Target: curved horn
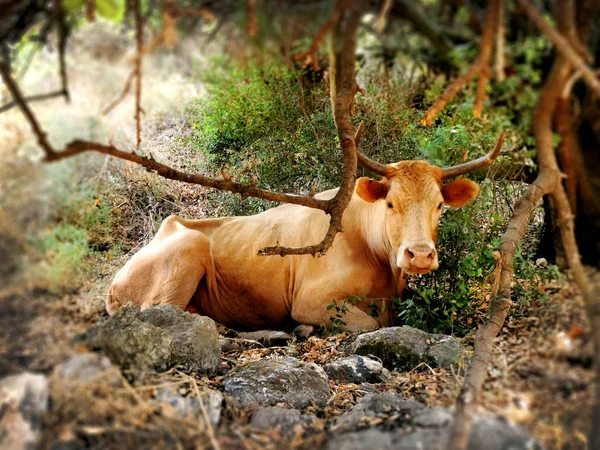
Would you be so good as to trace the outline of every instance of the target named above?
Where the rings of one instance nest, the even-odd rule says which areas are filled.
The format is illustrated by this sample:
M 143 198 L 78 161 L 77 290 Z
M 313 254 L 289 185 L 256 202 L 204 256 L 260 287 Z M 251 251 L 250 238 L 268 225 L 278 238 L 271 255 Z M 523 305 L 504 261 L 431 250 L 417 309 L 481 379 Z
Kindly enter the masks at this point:
M 369 158 L 363 154 L 358 150 L 359 143 L 361 138 L 364 127 L 364 122 L 361 122 L 355 134 L 355 142 L 357 150 L 357 161 L 360 166 L 374 173 L 384 176 L 386 175 L 386 165 L 381 164 Z
M 503 143 L 504 135 L 504 131 L 502 131 L 499 136 L 494 149 L 484 156 L 474 160 L 448 168 L 444 168 L 443 171 L 442 179 L 452 178 L 461 175 L 489 166 L 495 161 L 499 154 Z

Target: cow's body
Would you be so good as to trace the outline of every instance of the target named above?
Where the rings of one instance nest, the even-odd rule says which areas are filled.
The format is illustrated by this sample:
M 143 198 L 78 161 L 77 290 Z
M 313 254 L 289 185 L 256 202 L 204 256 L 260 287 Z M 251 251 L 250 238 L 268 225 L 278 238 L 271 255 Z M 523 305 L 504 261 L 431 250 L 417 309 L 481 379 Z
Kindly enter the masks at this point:
M 442 207 L 430 207 L 432 194 L 436 205 L 442 198 L 439 168 L 420 162 L 411 166 L 418 177 L 403 179 L 402 186 L 395 186 L 392 178 L 379 182 L 360 179 L 343 217 L 343 232 L 337 235 L 332 246 L 323 257 L 302 256 L 258 256 L 259 249 L 276 244 L 291 247 L 301 247 L 319 242 L 327 231 L 328 217 L 323 211 L 295 205 L 284 205 L 253 216 L 200 220 L 185 220 L 172 216 L 166 219 L 154 239 L 131 259 L 115 277 L 107 299 L 107 310 L 111 313 L 131 300 L 144 308 L 162 304 L 172 304 L 200 312 L 230 327 L 252 329 L 278 327 L 292 322 L 313 325 L 328 325 L 333 312 L 326 308 L 335 299 L 340 303 L 347 299 L 362 299 L 355 306 L 349 303 L 343 320 L 348 330 L 371 330 L 381 326 L 389 326 L 392 317 L 388 300 L 401 295 L 408 272 L 419 273 L 437 268 L 437 255 L 433 243 L 437 237 L 437 222 Z M 408 238 L 394 228 L 413 229 L 412 245 L 406 244 Z M 410 215 L 421 214 L 426 209 L 426 219 L 415 224 Z M 374 300 L 381 311 L 377 319 L 367 313 L 373 309 Z M 322 198 L 333 198 L 336 189 L 317 195 Z M 388 186 L 383 194 L 372 186 L 384 186 Z M 407 220 L 400 216 L 400 210 L 409 215 Z

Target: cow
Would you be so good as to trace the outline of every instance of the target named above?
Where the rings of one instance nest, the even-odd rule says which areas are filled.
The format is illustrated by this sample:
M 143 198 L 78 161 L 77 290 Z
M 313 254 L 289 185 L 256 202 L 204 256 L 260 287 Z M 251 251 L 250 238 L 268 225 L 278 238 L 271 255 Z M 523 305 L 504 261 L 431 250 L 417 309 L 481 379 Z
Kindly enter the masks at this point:
M 438 268 L 437 238 L 439 221 L 444 205 L 461 208 L 477 197 L 479 186 L 466 178 L 457 178 L 447 184 L 443 181 L 493 162 L 499 150 L 498 146 L 485 157 L 448 169 L 443 169 L 423 161 L 404 161 L 387 165 L 374 163 L 367 167 L 384 176 L 380 180 L 364 177 L 356 179 L 353 194 L 342 218 L 343 232 L 337 234 L 331 247 L 324 256 L 296 255 L 283 257 L 258 255 L 260 250 L 276 243 L 281 246 L 300 247 L 319 242 L 328 228 L 329 218 L 324 211 L 288 203 L 251 216 L 193 220 L 170 216 L 164 220 L 152 241 L 133 256 L 115 276 L 106 299 L 106 309 L 111 314 L 130 301 L 143 308 L 167 304 L 208 316 L 225 326 L 236 329 L 272 329 L 294 324 L 331 326 L 331 303 L 335 299 L 338 305 L 345 300 L 352 300 L 345 305 L 342 329 L 349 331 L 368 331 L 392 325 L 393 319 L 388 300 L 402 296 L 408 274 L 424 274 Z M 337 194 L 336 188 L 316 195 L 319 199 L 331 199 Z M 375 304 L 380 314 L 370 314 Z M 363 154 L 359 161 L 367 159 Z

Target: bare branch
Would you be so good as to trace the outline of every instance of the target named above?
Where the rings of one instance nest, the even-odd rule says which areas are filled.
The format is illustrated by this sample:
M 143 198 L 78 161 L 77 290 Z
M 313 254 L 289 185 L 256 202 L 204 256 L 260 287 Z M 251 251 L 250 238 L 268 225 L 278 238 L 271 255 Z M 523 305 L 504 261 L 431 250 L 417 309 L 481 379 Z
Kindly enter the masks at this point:
M 504 69 L 505 65 L 504 53 L 505 43 L 505 24 L 504 26 L 505 7 L 504 2 L 500 0 L 498 9 L 497 20 L 495 46 L 495 57 L 494 66 L 495 78 L 499 81 L 503 81 L 505 77 Z
M 344 170 L 341 187 L 335 197 L 330 213 L 330 222 L 329 227 L 322 241 L 315 245 L 303 248 L 287 248 L 279 246 L 265 248 L 261 250 L 260 254 L 294 255 L 303 254 L 322 255 L 330 248 L 337 233 L 342 231 L 342 219 L 344 211 L 353 194 L 356 179 L 357 155 L 355 136 L 360 137 L 361 126 L 356 134 L 351 119 L 351 112 L 355 95 L 358 89 L 355 77 L 356 45 L 356 36 L 362 13 L 363 2 L 358 0 L 349 9 L 349 14 L 336 23 L 330 40 L 330 90 L 334 117 L 343 154 Z M 345 0 L 340 0 L 338 6 L 343 5 Z
M 58 26 L 58 49 L 61 84 L 62 86 L 62 92 L 67 102 L 70 102 L 70 97 L 68 87 L 68 79 L 66 67 L 66 47 L 69 33 L 69 29 L 66 22 L 61 0 L 55 0 L 55 4 Z
M 256 13 L 256 6 L 257 0 L 246 0 L 247 4 L 246 31 L 247 29 L 248 36 L 253 37 L 257 36 L 258 30 L 258 23 Z
M 7 61 L 7 57 L 4 53 L 0 61 L 0 74 L 9 91 L 10 91 L 15 101 L 29 122 L 38 140 L 38 143 L 47 155 L 51 155 L 54 151 L 49 142 L 46 135 L 42 130 L 33 113 L 27 105 L 23 96 L 19 88 L 13 78 L 11 74 L 9 61 Z
M 377 19 L 377 30 L 380 34 L 384 31 L 387 24 L 387 21 L 388 15 L 393 3 L 393 0 L 385 0 L 379 15 Z
M 498 19 L 499 14 L 498 10 L 502 7 L 503 0 L 488 0 L 487 15 L 483 33 L 480 44 L 479 53 L 478 57 L 481 63 L 479 72 L 476 96 L 474 107 L 474 117 L 481 118 L 483 109 L 483 103 L 486 96 L 485 92 L 490 76 L 490 64 L 494 38 L 498 24 Z
M 336 7 L 331 15 L 321 27 L 313 39 L 309 49 L 294 56 L 294 60 L 298 61 L 302 60 L 305 67 L 310 63 L 314 71 L 318 71 L 320 69 L 316 53 L 326 36 L 339 19 L 341 14 L 348 6 L 350 2 L 347 0 L 345 1 L 339 1 Z
M 447 88 L 427 111 L 420 121 L 423 125 L 428 126 L 432 125 L 437 115 L 441 112 L 448 102 L 450 102 L 459 91 L 480 72 L 481 64 L 481 60 L 478 58 L 462 75 L 455 79 L 453 83 Z
M 600 83 L 593 70 L 586 64 L 584 60 L 562 34 L 557 31 L 549 24 L 535 7 L 527 0 L 517 0 L 517 3 L 524 9 L 531 20 L 542 33 L 555 45 L 557 49 L 575 68 L 581 72 L 582 77 L 594 91 L 600 98 Z
M 500 134 L 494 147 L 489 153 L 484 156 L 474 160 L 448 168 L 443 168 L 443 179 L 451 178 L 469 173 L 486 167 L 492 164 L 497 158 L 502 148 L 504 137 L 504 130 Z
M 27 103 L 44 100 L 59 97 L 65 95 L 63 90 L 58 90 L 60 91 L 56 91 L 44 94 L 40 94 L 27 97 L 24 97 L 24 99 Z M 4 112 L 13 108 L 19 105 L 16 101 L 11 101 L 1 106 L 0 107 L 0 113 Z
M 329 213 L 334 208 L 334 201 L 317 199 L 313 197 L 274 192 L 258 188 L 254 185 L 235 182 L 229 179 L 217 179 L 197 174 L 191 174 L 180 171 L 156 161 L 152 158 L 120 150 L 111 145 L 105 145 L 100 143 L 77 140 L 70 143 L 62 151 L 56 151 L 49 142 L 45 133 L 41 128 L 35 116 L 27 104 L 18 86 L 10 74 L 9 65 L 3 59 L 0 63 L 0 73 L 15 101 L 27 119 L 39 143 L 45 154 L 45 161 L 52 162 L 68 158 L 85 152 L 92 151 L 112 156 L 135 163 L 165 178 L 218 189 L 241 194 L 244 198 L 250 196 L 272 201 L 297 204 L 323 210 Z
M 134 13 L 136 29 L 137 56 L 135 60 L 135 79 L 136 83 L 135 88 L 135 110 L 136 132 L 136 148 L 139 150 L 141 143 L 141 115 L 142 69 L 143 47 L 143 26 L 141 10 L 141 0 L 134 0 Z
M 114 109 L 126 96 L 130 92 L 132 82 L 136 75 L 136 67 L 130 73 L 127 78 L 125 84 L 121 93 L 108 105 L 102 110 L 102 115 L 106 115 Z

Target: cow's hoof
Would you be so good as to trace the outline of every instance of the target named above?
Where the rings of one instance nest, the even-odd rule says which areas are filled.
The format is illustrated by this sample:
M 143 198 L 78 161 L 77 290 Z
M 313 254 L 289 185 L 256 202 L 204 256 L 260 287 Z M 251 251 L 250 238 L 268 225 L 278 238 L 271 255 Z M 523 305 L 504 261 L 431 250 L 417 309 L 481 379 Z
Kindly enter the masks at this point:
M 296 327 L 292 333 L 297 339 L 301 340 L 305 340 L 312 336 L 316 334 L 318 327 L 313 325 L 301 324 Z

